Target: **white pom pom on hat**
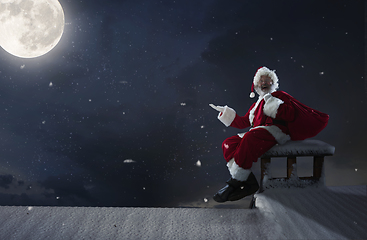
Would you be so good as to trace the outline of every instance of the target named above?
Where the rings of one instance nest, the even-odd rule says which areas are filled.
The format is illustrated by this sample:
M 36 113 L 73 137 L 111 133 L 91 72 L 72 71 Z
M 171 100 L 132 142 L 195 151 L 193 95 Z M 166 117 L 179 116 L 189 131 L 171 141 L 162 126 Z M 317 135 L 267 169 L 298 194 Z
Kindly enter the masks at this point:
M 264 66 L 259 68 L 258 68 L 254 77 L 251 89 L 250 98 L 254 98 L 255 96 L 254 89 L 257 85 L 261 77 L 261 76 L 266 75 L 270 77 L 273 81 L 274 90 L 278 89 L 279 84 L 278 83 L 278 78 L 275 72 L 275 70 L 271 70 Z
M 251 91 L 250 96 L 250 98 L 254 98 L 255 97 L 254 88 L 254 83 L 252 83 Z

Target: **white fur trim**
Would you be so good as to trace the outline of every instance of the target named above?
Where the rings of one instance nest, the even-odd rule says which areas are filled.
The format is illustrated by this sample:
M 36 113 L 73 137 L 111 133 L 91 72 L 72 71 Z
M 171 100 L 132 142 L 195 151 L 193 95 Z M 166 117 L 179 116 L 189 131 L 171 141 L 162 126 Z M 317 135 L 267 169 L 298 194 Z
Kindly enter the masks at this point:
M 223 113 L 219 113 L 218 118 L 225 126 L 229 127 L 235 118 L 236 116 L 236 111 L 226 105 L 225 107 L 224 105 L 224 109 Z
M 245 181 L 247 180 L 249 175 L 250 175 L 251 171 L 250 169 L 246 169 L 242 168 L 236 164 L 233 157 L 227 164 L 228 169 L 233 179 L 235 179 L 239 181 Z
M 250 110 L 249 119 L 250 124 L 253 125 L 254 115 L 254 113 L 262 99 L 264 98 L 260 96 L 257 101 L 254 107 Z
M 265 102 L 263 110 L 264 114 L 270 117 L 275 118 L 278 110 L 279 106 L 284 103 L 281 99 L 271 96 L 270 97 L 266 102 Z
M 269 133 L 273 135 L 273 136 L 279 144 L 283 144 L 291 139 L 290 136 L 282 132 L 281 129 L 274 125 L 270 125 L 272 126 L 258 126 L 251 129 L 251 130 L 259 128 L 263 128 L 267 130 Z

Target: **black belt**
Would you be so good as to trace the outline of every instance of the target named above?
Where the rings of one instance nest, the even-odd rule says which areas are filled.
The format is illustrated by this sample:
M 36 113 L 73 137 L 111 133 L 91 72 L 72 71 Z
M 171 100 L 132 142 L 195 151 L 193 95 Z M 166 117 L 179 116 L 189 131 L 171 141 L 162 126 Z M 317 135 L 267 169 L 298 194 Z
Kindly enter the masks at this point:
M 287 126 L 287 125 L 286 121 L 273 119 L 273 124 L 278 125 L 280 125 Z

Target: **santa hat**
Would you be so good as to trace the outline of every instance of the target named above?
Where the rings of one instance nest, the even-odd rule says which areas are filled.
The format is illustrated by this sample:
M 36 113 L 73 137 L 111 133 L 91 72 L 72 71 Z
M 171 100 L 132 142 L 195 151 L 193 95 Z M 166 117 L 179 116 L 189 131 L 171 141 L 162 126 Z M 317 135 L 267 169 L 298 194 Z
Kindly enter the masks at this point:
M 258 69 L 254 77 L 251 89 L 250 97 L 253 98 L 255 97 L 254 88 L 259 95 L 259 93 L 257 87 L 260 80 L 261 76 L 265 75 L 270 77 L 273 81 L 273 91 L 275 91 L 278 87 L 279 86 L 278 82 L 278 78 L 275 72 L 275 70 L 271 70 L 264 66 L 259 68 Z

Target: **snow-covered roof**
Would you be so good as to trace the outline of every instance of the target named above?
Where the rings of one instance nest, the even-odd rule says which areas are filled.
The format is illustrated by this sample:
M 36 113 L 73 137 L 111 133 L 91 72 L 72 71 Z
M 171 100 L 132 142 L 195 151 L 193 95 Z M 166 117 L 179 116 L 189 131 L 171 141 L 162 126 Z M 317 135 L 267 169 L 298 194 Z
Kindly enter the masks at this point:
M 22 207 L 6 206 L 0 207 L 0 239 L 225 239 L 367 239 L 367 203 L 366 186 L 350 186 L 348 187 L 326 187 L 298 189 L 268 189 L 264 192 L 256 195 L 256 209 L 215 209 L 193 208 L 109 208 L 75 207 Z

